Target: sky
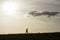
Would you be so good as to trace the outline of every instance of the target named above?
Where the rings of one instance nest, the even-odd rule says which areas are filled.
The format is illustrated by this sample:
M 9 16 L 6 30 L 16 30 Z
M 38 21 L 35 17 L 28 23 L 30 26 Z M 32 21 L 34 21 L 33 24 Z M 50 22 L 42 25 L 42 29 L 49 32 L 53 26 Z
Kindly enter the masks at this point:
M 4 34 L 17 33 L 25 33 L 26 28 L 28 28 L 30 34 L 31 33 L 37 33 L 42 32 L 40 33 L 44 32 L 42 33 L 47 32 L 60 32 L 60 13 L 53 17 L 53 16 L 50 17 L 46 16 L 42 15 L 44 16 L 37 16 L 35 17 L 31 15 L 30 17 L 29 12 L 35 11 L 40 12 L 48 11 L 49 12 L 60 12 L 60 0 L 0 0 L 0 34 Z

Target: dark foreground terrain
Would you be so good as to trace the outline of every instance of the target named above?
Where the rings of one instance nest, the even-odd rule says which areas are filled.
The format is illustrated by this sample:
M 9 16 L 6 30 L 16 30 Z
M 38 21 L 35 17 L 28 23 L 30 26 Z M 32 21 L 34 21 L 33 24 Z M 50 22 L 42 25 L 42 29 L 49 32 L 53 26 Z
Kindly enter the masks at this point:
M 55 32 L 57 33 L 31 33 L 19 34 L 0 34 L 0 40 L 60 40 L 60 32 Z

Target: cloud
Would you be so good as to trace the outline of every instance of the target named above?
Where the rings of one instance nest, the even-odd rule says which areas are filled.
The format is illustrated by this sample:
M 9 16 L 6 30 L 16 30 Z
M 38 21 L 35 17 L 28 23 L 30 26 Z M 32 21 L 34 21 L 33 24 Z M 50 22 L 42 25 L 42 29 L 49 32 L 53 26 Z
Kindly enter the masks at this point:
M 58 12 L 50 12 L 46 11 L 41 13 L 36 11 L 31 11 L 33 12 L 29 12 L 29 15 L 36 16 L 46 16 L 47 14 L 48 17 L 55 16 L 60 13 Z

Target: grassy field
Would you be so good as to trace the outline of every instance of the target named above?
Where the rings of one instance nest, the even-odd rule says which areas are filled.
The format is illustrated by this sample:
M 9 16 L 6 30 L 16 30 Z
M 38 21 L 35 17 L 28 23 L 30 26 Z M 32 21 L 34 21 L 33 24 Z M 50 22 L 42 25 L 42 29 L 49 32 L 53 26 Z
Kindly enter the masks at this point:
M 29 33 L 21 34 L 23 33 L 17 34 L 0 34 L 0 40 L 60 40 L 60 32 L 55 32 L 53 33 Z

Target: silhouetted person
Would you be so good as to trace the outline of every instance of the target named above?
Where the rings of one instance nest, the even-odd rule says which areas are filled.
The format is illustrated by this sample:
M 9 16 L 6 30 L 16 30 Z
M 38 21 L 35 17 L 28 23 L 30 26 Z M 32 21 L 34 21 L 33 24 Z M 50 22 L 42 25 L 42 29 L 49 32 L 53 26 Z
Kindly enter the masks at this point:
M 28 33 L 28 28 L 26 28 L 26 33 Z

